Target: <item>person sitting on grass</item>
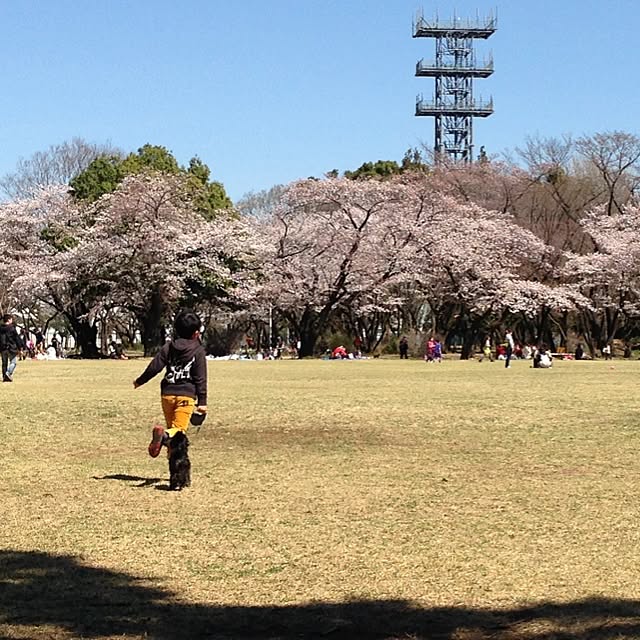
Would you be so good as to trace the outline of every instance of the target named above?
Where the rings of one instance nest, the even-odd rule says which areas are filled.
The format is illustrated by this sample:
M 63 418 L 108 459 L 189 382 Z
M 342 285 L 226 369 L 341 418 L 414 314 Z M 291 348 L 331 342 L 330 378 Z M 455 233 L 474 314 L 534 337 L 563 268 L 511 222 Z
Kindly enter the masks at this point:
M 164 345 L 141 375 L 133 383 L 134 388 L 140 387 L 164 369 L 165 374 L 161 382 L 161 402 L 166 424 L 166 428 L 161 425 L 154 425 L 152 432 L 152 438 L 148 448 L 149 455 L 154 458 L 158 456 L 163 446 L 180 431 L 186 434 L 196 403 L 198 413 L 207 414 L 207 367 L 205 351 L 200 341 L 201 319 L 192 311 L 184 310 L 176 316 L 174 324 L 174 338 Z
M 348 358 L 348 354 L 345 347 L 341 345 L 340 345 L 333 350 L 332 354 L 332 358 L 335 359 L 346 359 Z
M 129 358 L 124 351 L 122 344 L 118 341 L 112 341 L 109 346 L 108 350 L 108 354 L 111 359 L 127 360 Z
M 533 358 L 533 368 L 539 368 L 546 369 L 551 368 L 553 364 L 553 360 L 551 354 L 547 349 L 546 345 L 542 345 L 536 352 Z

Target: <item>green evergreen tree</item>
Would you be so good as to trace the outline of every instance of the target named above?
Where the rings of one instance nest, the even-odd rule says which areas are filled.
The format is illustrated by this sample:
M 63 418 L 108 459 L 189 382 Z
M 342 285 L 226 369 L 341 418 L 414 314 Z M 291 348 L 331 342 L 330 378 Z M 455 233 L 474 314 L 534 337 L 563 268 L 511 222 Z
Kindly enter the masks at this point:
M 181 167 L 169 150 L 162 146 L 145 144 L 136 153 L 131 153 L 123 159 L 116 156 L 102 156 L 92 161 L 86 170 L 70 181 L 70 186 L 76 199 L 91 202 L 98 200 L 104 194 L 113 192 L 126 176 L 138 174 L 147 171 L 177 175 L 182 174 L 188 177 L 189 189 L 197 210 L 207 219 L 211 219 L 217 210 L 231 208 L 232 204 L 222 184 L 216 181 L 210 181 L 210 168 L 197 157 L 190 159 L 188 168 Z

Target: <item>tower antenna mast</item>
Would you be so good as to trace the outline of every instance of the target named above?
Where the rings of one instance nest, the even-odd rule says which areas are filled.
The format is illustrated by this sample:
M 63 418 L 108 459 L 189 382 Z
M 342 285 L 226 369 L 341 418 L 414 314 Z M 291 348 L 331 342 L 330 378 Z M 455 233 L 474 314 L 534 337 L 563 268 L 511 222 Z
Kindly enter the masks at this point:
M 497 29 L 497 19 L 493 14 L 483 18 L 478 15 L 475 20 L 458 18 L 455 14 L 452 20 L 441 20 L 437 15 L 433 21 L 426 20 L 422 14 L 418 14 L 413 25 L 413 38 L 433 38 L 435 42 L 435 62 L 420 60 L 416 66 L 416 77 L 433 77 L 435 81 L 435 92 L 432 101 L 426 101 L 420 94 L 416 101 L 416 116 L 433 116 L 435 120 L 435 132 L 434 149 L 436 162 L 440 162 L 445 158 L 468 163 L 473 161 L 473 119 L 477 117 L 489 117 L 493 112 L 493 100 L 475 99 L 473 92 L 473 78 L 488 78 L 494 71 L 493 56 L 479 64 L 475 56 L 474 43 L 476 39 L 487 40 Z

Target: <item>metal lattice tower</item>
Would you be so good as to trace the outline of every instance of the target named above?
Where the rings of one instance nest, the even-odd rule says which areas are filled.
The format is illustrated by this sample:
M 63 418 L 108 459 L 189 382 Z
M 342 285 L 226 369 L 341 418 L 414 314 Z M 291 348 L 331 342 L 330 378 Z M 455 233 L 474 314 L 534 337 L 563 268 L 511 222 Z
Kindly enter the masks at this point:
M 492 15 L 488 17 L 463 20 L 454 16 L 452 20 L 442 21 L 437 18 L 429 23 L 422 15 L 418 15 L 413 25 L 413 38 L 434 38 L 436 49 L 435 62 L 418 61 L 415 76 L 435 78 L 435 95 L 431 101 L 425 101 L 420 94 L 416 102 L 416 116 L 435 116 L 435 142 L 434 147 L 436 163 L 447 156 L 456 161 L 469 162 L 473 161 L 473 117 L 489 117 L 493 112 L 493 100 L 473 99 L 473 78 L 488 78 L 495 71 L 492 57 L 478 65 L 475 58 L 474 39 L 487 39 L 497 30 L 497 19 Z

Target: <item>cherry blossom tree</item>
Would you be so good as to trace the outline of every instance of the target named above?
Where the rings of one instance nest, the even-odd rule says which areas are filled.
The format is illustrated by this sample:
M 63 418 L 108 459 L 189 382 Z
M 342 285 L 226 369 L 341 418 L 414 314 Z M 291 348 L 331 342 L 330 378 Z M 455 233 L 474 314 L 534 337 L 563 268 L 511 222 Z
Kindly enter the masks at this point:
M 3 204 L 0 208 L 0 235 L 7 248 L 0 263 L 13 308 L 45 306 L 52 308 L 66 319 L 83 356 L 92 358 L 97 355 L 95 323 L 91 313 L 95 297 L 101 293 L 92 285 L 90 277 L 79 275 L 69 262 L 69 253 L 78 243 L 84 231 L 86 219 L 82 210 L 73 202 L 65 186 L 53 186 L 37 190 L 32 197 Z
M 163 327 L 179 305 L 222 300 L 229 305 L 238 305 L 256 270 L 250 250 L 251 239 L 243 222 L 228 210 L 207 221 L 195 208 L 191 199 L 192 190 L 184 176 L 141 174 L 124 180 L 117 190 L 88 205 L 74 201 L 63 187 L 42 190 L 29 199 L 3 204 L 0 208 L 0 237 L 7 249 L 0 261 L 0 275 L 10 298 L 4 307 L 39 304 L 50 306 L 66 318 L 83 357 L 96 357 L 97 320 L 108 321 L 113 314 L 130 314 L 136 321 L 142 335 L 145 352 L 150 353 L 164 338 Z
M 242 322 L 284 319 L 302 343 L 300 357 L 312 354 L 320 335 L 330 327 L 349 327 L 372 349 L 394 320 L 398 330 L 407 317 L 417 319 L 427 305 L 435 319 L 432 329 L 463 337 L 462 357 L 468 357 L 481 333 L 517 318 L 535 339 L 547 329 L 556 316 L 579 309 L 579 317 L 616 311 L 623 318 L 633 318 L 637 301 L 634 287 L 627 286 L 622 300 L 616 274 L 622 270 L 633 283 L 636 277 L 616 239 L 631 247 L 637 210 L 630 208 L 602 223 L 603 209 L 590 215 L 581 228 L 597 250 L 591 255 L 559 254 L 510 214 L 517 200 L 518 174 L 485 166 L 454 170 L 457 175 L 445 178 L 443 169 L 431 174 L 406 172 L 386 179 L 354 180 L 335 178 L 295 182 L 273 196 L 260 216 L 236 214 L 228 209 L 203 217 L 188 179 L 183 174 L 141 173 L 125 178 L 116 190 L 89 204 L 70 198 L 65 188 L 43 190 L 30 198 L 0 205 L 0 236 L 7 250 L 0 260 L 0 278 L 6 291 L 3 306 L 47 304 L 65 317 L 85 356 L 96 355 L 96 324 L 118 320 L 130 333 L 136 325 L 141 332 L 146 353 L 150 353 L 164 340 L 164 328 L 180 305 L 199 306 L 214 323 L 219 310 L 239 332 Z M 607 318 L 607 336 L 620 325 Z M 568 261 L 565 269 L 559 270 L 561 259 Z M 603 325 L 601 314 L 594 322 Z
M 87 211 L 93 220 L 76 245 L 65 254 L 72 270 L 83 275 L 83 281 L 103 290 L 105 294 L 96 303 L 94 310 L 125 309 L 137 318 L 146 354 L 150 353 L 164 341 L 164 327 L 178 307 L 186 301 L 193 305 L 200 298 L 214 299 L 229 298 L 233 289 L 238 288 L 244 270 L 252 259 L 246 249 L 249 243 L 243 223 L 228 211 L 221 211 L 217 217 L 207 220 L 195 210 L 186 179 L 178 175 L 156 174 L 140 174 L 126 178 L 115 192 L 103 196 Z
M 434 225 L 416 235 L 415 240 L 421 248 L 415 276 L 428 275 L 422 281 L 423 290 L 432 308 L 448 308 L 456 311 L 451 316 L 454 324 L 448 328 L 463 338 L 462 358 L 468 358 L 481 332 L 486 331 L 492 323 L 507 315 L 533 316 L 542 307 L 561 309 L 575 308 L 575 292 L 546 284 L 553 268 L 549 260 L 552 250 L 530 232 L 518 226 L 508 213 L 486 210 L 473 203 L 457 201 L 445 195 L 435 199 L 440 215 L 433 217 Z
M 383 301 L 390 284 L 403 278 L 411 258 L 411 231 L 398 221 L 413 219 L 420 224 L 422 204 L 415 189 L 397 180 L 383 182 L 329 179 L 325 180 L 307 180 L 291 184 L 269 217 L 255 221 L 256 233 L 268 240 L 263 254 L 265 278 L 261 294 L 264 306 L 273 305 L 288 321 L 301 341 L 300 357 L 311 355 L 318 337 L 340 307 L 371 303 L 367 296 L 374 296 Z
M 574 308 L 573 292 L 544 284 L 543 279 L 548 276 L 550 249 L 530 232 L 518 226 L 509 214 L 485 209 L 473 203 L 433 189 L 433 184 L 421 178 L 403 176 L 389 180 L 351 181 L 342 179 L 310 180 L 292 184 L 270 219 L 260 225 L 260 231 L 271 240 L 271 251 L 265 258 L 266 283 L 261 291 L 267 301 L 282 312 L 301 339 L 301 356 L 310 355 L 321 332 L 338 313 L 347 309 L 352 316 L 391 312 L 407 301 L 409 296 L 423 296 L 435 310 L 447 305 L 456 309 L 455 331 L 464 336 L 463 357 L 468 357 L 478 333 L 487 319 L 507 313 L 530 315 L 542 304 L 553 308 Z
M 568 281 L 576 284 L 591 303 L 584 306 L 579 315 L 581 330 L 592 352 L 610 341 L 624 325 L 637 321 L 640 317 L 640 207 L 636 205 L 622 206 L 620 212 L 610 214 L 611 208 L 606 204 L 591 211 L 582 221 L 584 231 L 592 238 L 595 248 L 593 252 L 584 255 L 568 253 L 564 272 Z

